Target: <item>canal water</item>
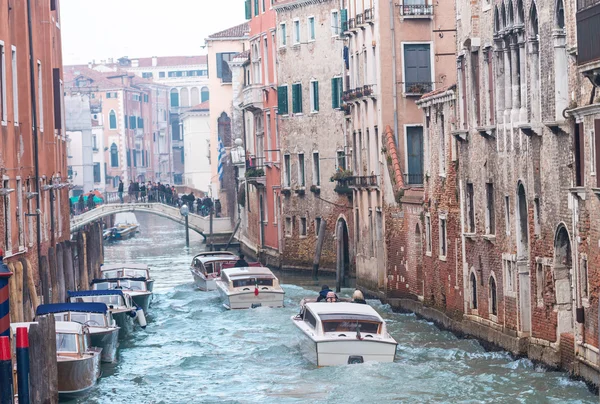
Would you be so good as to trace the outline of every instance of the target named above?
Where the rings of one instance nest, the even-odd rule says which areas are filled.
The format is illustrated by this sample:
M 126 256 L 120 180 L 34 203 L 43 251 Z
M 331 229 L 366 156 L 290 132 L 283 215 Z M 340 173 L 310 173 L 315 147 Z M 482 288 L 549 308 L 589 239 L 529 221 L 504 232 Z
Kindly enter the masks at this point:
M 186 250 L 184 229 L 163 218 L 139 213 L 141 232 L 134 238 L 105 247 L 105 262 L 141 262 L 150 265 L 155 282 L 155 297 L 151 306 L 148 326 L 121 343 L 117 365 L 103 366 L 103 377 L 89 395 L 72 403 L 369 403 L 405 402 L 410 403 L 591 403 L 599 400 L 588 391 L 584 383 L 569 379 L 565 373 L 547 371 L 526 359 L 514 360 L 505 352 L 487 352 L 474 340 L 459 339 L 412 315 L 398 314 L 376 301 L 369 301 L 386 319 L 390 332 L 399 343 L 396 363 L 351 365 L 318 369 L 305 358 L 300 348 L 300 335 L 289 318 L 297 312 L 300 298 L 316 295 L 318 289 L 308 277 L 280 274 L 286 294 L 285 309 L 260 308 L 244 311 L 226 311 L 221 304 L 217 292 L 195 291 L 188 267 L 194 254 L 202 250 L 201 237 L 192 232 L 190 250 Z

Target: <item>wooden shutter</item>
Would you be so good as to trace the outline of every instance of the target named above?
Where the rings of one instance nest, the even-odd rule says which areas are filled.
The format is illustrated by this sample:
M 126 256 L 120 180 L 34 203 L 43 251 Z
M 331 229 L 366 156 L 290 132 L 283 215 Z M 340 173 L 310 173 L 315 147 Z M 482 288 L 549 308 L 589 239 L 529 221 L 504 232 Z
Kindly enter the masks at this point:
M 278 87 L 278 114 L 281 115 L 287 115 L 288 113 L 288 87 L 286 86 L 282 86 Z
M 292 111 L 293 113 L 297 113 L 298 108 L 297 91 L 297 84 L 293 84 L 292 87 Z
M 51 11 L 55 11 L 56 9 L 56 0 L 50 0 L 50 9 Z
M 595 160 L 596 168 L 595 166 L 596 178 L 597 182 L 595 186 L 600 187 L 600 120 L 596 119 L 594 122 L 595 123 L 594 130 L 595 156 Z
M 254 15 L 257 16 L 259 15 L 259 4 L 258 0 L 254 0 Z
M 62 129 L 62 102 L 63 96 L 61 88 L 60 68 L 53 68 L 53 84 L 54 106 L 54 113 L 55 129 Z
M 246 20 L 250 20 L 251 18 L 251 4 L 250 0 L 245 0 L 245 14 Z
M 125 127 L 127 130 L 129 126 L 128 119 L 129 119 L 127 115 L 125 115 Z
M 584 127 L 583 123 L 576 124 L 575 145 L 576 181 L 576 186 L 583 186 L 584 184 L 585 173 L 584 156 Z
M 408 86 L 413 83 L 431 83 L 430 50 L 429 45 L 425 44 L 420 44 L 418 45 L 405 45 L 404 53 L 405 61 L 405 74 L 404 81 L 407 87 L 408 92 Z
M 217 76 L 218 78 L 222 78 L 222 74 L 223 58 L 222 53 L 218 53 L 216 54 Z
M 337 97 L 337 87 L 338 83 L 336 78 L 332 78 L 331 81 L 331 87 L 332 91 L 331 95 L 332 99 L 332 108 L 335 109 L 339 108 L 339 103 Z
M 341 12 L 340 17 L 341 15 L 341 31 L 342 33 L 348 30 L 348 10 L 346 9 L 342 9 Z
M 319 111 L 319 84 L 316 80 L 315 82 L 313 82 L 313 89 L 314 95 L 313 94 L 314 101 L 314 106 L 313 106 L 315 111 Z

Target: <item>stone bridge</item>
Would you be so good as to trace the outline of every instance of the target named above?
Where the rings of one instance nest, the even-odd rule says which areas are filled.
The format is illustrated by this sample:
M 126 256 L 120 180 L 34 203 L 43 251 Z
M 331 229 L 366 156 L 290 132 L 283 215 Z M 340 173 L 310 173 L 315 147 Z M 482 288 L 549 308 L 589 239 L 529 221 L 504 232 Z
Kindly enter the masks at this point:
M 185 219 L 180 213 L 179 208 L 161 203 L 156 202 L 152 203 L 144 202 L 139 203 L 120 203 L 104 204 L 71 218 L 71 234 L 81 229 L 86 225 L 107 216 L 123 212 L 144 212 L 153 214 L 164 217 L 180 224 L 185 225 Z M 195 231 L 205 237 L 209 235 L 210 229 L 210 217 L 193 214 L 189 214 L 188 219 L 188 225 L 190 229 Z M 222 236 L 229 236 L 232 232 L 232 227 L 230 218 L 213 218 L 213 235 L 217 237 Z

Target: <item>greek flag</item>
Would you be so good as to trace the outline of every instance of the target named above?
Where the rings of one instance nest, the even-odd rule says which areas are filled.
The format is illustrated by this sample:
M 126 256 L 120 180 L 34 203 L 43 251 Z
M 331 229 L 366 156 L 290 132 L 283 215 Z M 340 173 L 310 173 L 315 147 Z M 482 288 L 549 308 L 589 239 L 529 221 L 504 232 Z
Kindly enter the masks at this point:
M 226 150 L 220 137 L 219 135 L 218 142 L 218 172 L 219 180 L 222 181 L 223 177 L 223 167 L 225 162 L 226 156 Z

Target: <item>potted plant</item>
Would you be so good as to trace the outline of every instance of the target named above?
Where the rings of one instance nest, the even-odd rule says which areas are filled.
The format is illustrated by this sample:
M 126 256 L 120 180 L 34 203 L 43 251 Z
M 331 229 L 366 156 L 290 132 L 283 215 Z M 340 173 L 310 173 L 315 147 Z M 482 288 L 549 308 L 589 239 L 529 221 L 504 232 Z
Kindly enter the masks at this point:
M 297 188 L 293 191 L 297 194 L 301 196 L 304 195 L 305 195 L 305 188 L 303 187 L 299 187 L 301 188 Z
M 261 168 L 255 169 L 257 168 L 250 168 L 246 171 L 245 176 L 246 178 L 250 178 L 261 177 L 265 176 L 265 173 L 263 169 Z
M 331 182 L 345 180 L 353 176 L 353 172 L 351 170 L 339 169 L 338 169 L 330 179 Z
M 319 193 L 320 195 L 320 187 L 316 185 L 311 185 L 310 190 L 313 193 L 318 195 Z
M 289 196 L 291 195 L 291 191 L 290 188 L 282 188 L 281 190 L 281 194 L 285 196 Z

